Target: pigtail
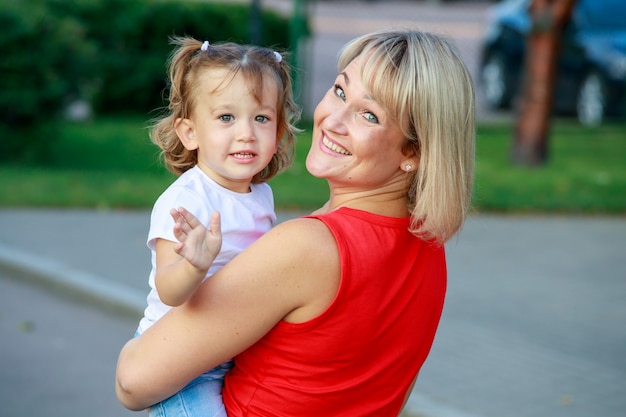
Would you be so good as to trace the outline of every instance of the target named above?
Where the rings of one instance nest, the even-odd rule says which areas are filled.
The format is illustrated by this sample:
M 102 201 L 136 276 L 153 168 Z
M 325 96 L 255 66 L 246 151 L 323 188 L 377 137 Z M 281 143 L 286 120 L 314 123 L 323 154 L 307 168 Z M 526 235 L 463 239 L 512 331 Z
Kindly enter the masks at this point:
M 168 170 L 179 176 L 180 175 L 197 164 L 197 152 L 186 149 L 179 139 L 175 130 L 179 121 L 190 116 L 193 98 L 190 94 L 188 83 L 190 85 L 189 74 L 193 69 L 192 61 L 197 54 L 201 46 L 200 42 L 192 38 L 172 37 L 169 42 L 176 46 L 167 62 L 168 76 L 167 107 L 168 113 L 153 125 L 150 135 L 151 140 L 161 149 L 161 155 Z

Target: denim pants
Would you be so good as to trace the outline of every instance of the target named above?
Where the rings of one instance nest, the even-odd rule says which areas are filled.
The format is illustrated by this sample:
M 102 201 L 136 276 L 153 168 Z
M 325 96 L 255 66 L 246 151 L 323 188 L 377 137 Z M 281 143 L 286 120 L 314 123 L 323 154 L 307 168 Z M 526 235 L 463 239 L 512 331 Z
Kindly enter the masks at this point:
M 227 417 L 222 398 L 223 378 L 217 378 L 204 374 L 193 380 L 186 386 L 177 393 L 165 400 L 150 407 L 149 413 L 149 417 Z
M 233 360 L 229 360 L 206 372 L 193 380 L 178 392 L 172 396 L 161 402 L 153 405 L 149 409 L 149 417 L 227 417 L 221 393 L 223 386 L 225 374 L 233 367 Z M 136 331 L 135 338 L 140 334 Z

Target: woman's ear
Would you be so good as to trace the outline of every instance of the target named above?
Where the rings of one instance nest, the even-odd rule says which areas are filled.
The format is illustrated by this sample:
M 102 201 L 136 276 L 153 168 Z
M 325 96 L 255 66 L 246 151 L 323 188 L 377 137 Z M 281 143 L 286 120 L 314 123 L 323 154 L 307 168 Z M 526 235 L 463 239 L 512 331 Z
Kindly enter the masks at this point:
M 419 165 L 419 159 L 415 154 L 414 152 L 410 152 L 409 154 L 405 154 L 405 156 L 402 160 L 400 164 L 400 169 L 403 171 L 408 173 L 417 170 L 417 169 Z
M 406 159 L 401 162 L 400 167 L 401 170 L 408 173 L 414 171 L 418 168 L 418 163 L 416 158 L 409 158 L 411 159 Z
M 410 173 L 408 172 L 416 171 L 418 167 L 420 162 L 419 151 L 419 146 L 416 141 L 410 141 L 407 139 L 403 146 L 402 151 L 404 157 L 400 163 L 400 169 L 405 172 Z
M 184 118 L 178 118 L 175 123 L 175 130 L 180 140 L 184 147 L 188 150 L 194 150 L 198 148 L 198 143 L 196 137 L 194 125 L 192 120 Z

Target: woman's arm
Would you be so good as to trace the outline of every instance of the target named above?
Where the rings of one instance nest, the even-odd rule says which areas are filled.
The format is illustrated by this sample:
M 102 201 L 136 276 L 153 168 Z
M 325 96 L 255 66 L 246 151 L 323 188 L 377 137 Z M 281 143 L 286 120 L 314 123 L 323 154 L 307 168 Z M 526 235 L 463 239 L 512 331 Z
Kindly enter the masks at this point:
M 404 410 L 404 409 L 409 398 L 412 393 L 414 387 L 418 377 L 418 373 L 414 378 L 406 394 L 405 393 L 405 398 L 402 406 L 401 411 Z
M 139 337 L 129 341 L 120 353 L 117 367 L 116 390 L 119 401 L 129 409 L 141 410 L 172 395 L 201 373 L 233 357 L 256 342 L 281 320 L 303 322 L 315 317 L 325 310 L 335 297 L 339 283 L 339 258 L 334 238 L 323 223 L 314 219 L 296 219 L 277 226 L 254 243 L 201 285 L 188 302 L 172 310 Z

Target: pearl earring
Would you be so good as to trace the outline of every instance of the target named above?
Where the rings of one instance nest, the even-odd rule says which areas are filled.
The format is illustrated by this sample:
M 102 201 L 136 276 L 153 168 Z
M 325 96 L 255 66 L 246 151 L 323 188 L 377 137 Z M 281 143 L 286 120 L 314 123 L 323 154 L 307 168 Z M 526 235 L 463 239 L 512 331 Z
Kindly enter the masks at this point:
M 407 172 L 411 170 L 412 169 L 412 165 L 408 164 L 406 164 L 405 167 L 405 171 L 407 171 Z

